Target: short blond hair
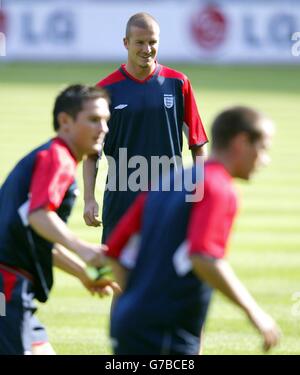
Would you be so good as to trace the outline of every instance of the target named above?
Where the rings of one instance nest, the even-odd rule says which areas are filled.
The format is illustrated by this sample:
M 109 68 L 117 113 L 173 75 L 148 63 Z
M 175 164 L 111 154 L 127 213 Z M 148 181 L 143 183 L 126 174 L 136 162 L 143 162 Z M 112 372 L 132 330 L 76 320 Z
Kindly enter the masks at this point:
M 148 29 L 152 27 L 154 23 L 158 28 L 159 30 L 159 25 L 155 18 L 151 15 L 147 13 L 143 12 L 142 12 L 132 15 L 127 23 L 126 28 L 126 38 L 129 38 L 131 27 L 138 27 L 144 29 Z

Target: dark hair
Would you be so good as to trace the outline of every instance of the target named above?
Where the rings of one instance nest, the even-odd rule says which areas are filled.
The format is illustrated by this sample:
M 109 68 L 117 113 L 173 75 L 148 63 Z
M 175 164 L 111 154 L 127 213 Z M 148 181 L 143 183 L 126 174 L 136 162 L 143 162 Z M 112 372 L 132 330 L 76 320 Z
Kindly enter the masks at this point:
M 131 27 L 138 27 L 144 29 L 148 29 L 151 24 L 154 23 L 159 27 L 158 23 L 155 19 L 154 17 L 147 13 L 143 12 L 135 14 L 131 16 L 127 23 L 126 28 L 126 38 L 129 38 L 130 31 Z
M 211 132 L 212 136 L 212 148 L 217 149 L 223 149 L 227 147 L 232 139 L 238 134 L 243 132 L 247 134 L 251 143 L 253 143 L 262 137 L 262 130 L 259 125 L 259 121 L 263 116 L 257 111 L 251 108 L 242 106 L 236 106 L 223 111 L 216 117 L 213 123 Z
M 57 131 L 60 126 L 58 122 L 58 113 L 65 112 L 71 116 L 75 119 L 78 113 L 82 110 L 84 102 L 90 100 L 101 98 L 105 99 L 108 103 L 110 102 L 109 97 L 107 93 L 103 88 L 78 84 L 69 86 L 61 92 L 57 97 L 55 101 L 53 112 L 53 122 L 54 130 Z

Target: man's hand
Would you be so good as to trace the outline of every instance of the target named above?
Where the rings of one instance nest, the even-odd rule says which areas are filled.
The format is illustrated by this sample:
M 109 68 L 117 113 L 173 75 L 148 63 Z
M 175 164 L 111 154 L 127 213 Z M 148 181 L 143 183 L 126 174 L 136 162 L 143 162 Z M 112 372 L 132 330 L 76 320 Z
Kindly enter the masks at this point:
M 78 250 L 77 253 L 86 264 L 90 266 L 98 268 L 103 266 L 104 262 L 104 259 L 103 252 L 106 248 L 105 246 L 105 248 L 101 245 L 90 244 L 90 243 L 82 241 Z
M 55 244 L 55 245 L 52 251 L 53 255 L 53 259 L 54 265 L 62 270 L 67 273 L 74 276 L 79 279 L 86 289 L 92 294 L 96 294 L 102 297 L 106 295 L 110 295 L 114 293 L 121 294 L 121 289 L 117 282 L 112 280 L 108 277 L 104 276 L 98 280 L 92 280 L 88 275 L 86 271 L 88 265 L 84 262 L 73 253 L 59 244 Z M 107 248 L 104 244 L 102 247 L 98 246 L 97 245 L 96 249 L 99 253 L 99 247 L 101 250 L 101 255 Z M 94 256 L 93 250 L 89 249 Z M 102 260 L 105 258 L 101 256 Z
M 86 225 L 91 226 L 97 227 L 101 226 L 102 222 L 98 219 L 99 215 L 99 208 L 98 204 L 95 199 L 90 199 L 92 200 L 85 201 L 84 206 L 84 215 L 83 215 Z
M 118 296 L 122 291 L 120 287 L 117 282 L 104 278 L 102 278 L 98 280 L 91 280 L 86 274 L 82 274 L 80 278 L 80 280 L 84 286 L 92 295 L 96 294 L 101 297 L 113 295 L 115 292 Z
M 75 250 L 77 254 L 87 265 L 99 268 L 103 266 L 104 264 L 104 257 L 103 253 L 106 249 L 106 246 L 102 245 L 97 245 L 93 244 L 80 240 L 76 243 L 76 247 Z
M 280 331 L 272 317 L 267 314 L 261 309 L 259 308 L 254 309 L 248 313 L 248 316 L 253 325 L 256 327 L 263 337 L 264 342 L 263 344 L 263 348 L 266 352 L 279 343 L 280 337 L 281 336 Z

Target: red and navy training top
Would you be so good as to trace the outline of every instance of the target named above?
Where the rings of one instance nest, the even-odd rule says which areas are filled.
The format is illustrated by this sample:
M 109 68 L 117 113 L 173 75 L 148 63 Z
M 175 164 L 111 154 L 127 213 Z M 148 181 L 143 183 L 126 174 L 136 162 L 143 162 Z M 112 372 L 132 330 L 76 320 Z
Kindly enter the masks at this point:
M 38 235 L 28 224 L 28 214 L 41 208 L 51 211 L 55 211 L 62 220 L 66 222 L 73 206 L 77 189 L 75 179 L 75 174 L 77 162 L 71 151 L 63 140 L 56 137 L 27 154 L 14 168 L 4 182 L 0 190 L 0 215 L 1 219 L 0 234 L 0 263 L 23 270 L 30 274 L 34 280 L 34 286 L 37 299 L 45 301 L 53 283 L 52 266 L 52 250 L 53 244 Z
M 147 331 L 147 321 L 153 329 L 160 327 L 168 327 L 172 330 L 183 329 L 195 338 L 199 336 L 209 303 L 209 294 L 205 284 L 193 272 L 189 254 L 197 254 L 215 259 L 224 258 L 230 232 L 237 209 L 237 200 L 235 191 L 232 185 L 231 178 L 223 166 L 216 162 L 207 162 L 205 166 L 204 197 L 201 201 L 190 203 L 186 202 L 186 191 L 165 191 L 144 193 L 140 195 L 122 218 L 108 239 L 107 244 L 109 248 L 107 255 L 113 258 L 121 260 L 123 264 L 133 268 L 130 272 L 125 290 L 118 300 L 113 312 L 112 328 L 126 326 L 130 331 L 139 326 L 139 335 Z M 194 340 L 195 344 L 200 341 Z
M 109 165 L 109 175 L 113 175 L 115 179 L 114 186 L 108 184 L 104 196 L 103 213 L 104 239 L 136 197 L 138 192 L 148 190 L 152 176 L 150 172 L 151 156 L 166 156 L 170 158 L 177 156 L 181 157 L 183 138 L 183 131 L 187 134 L 189 146 L 202 145 L 207 142 L 207 137 L 199 114 L 191 85 L 187 77 L 183 74 L 158 63 L 153 73 L 144 80 L 137 80 L 128 73 L 124 65 L 97 84 L 107 89 L 111 96 L 111 118 L 108 124 L 109 132 L 105 139 L 104 151 L 107 157 L 116 162 L 115 166 Z M 148 164 L 148 170 L 145 174 L 146 180 L 144 184 L 140 184 L 134 192 L 127 183 L 131 174 L 141 166 L 128 165 L 128 160 L 137 155 L 144 157 Z M 126 149 L 126 156 L 120 154 L 120 148 Z

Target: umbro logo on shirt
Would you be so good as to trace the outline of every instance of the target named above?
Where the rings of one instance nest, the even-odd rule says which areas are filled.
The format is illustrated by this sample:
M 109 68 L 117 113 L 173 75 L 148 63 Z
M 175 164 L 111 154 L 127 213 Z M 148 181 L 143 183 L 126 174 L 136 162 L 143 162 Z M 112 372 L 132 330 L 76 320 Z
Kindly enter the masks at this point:
M 129 105 L 127 104 L 121 104 L 113 108 L 116 109 L 123 109 L 127 107 Z

